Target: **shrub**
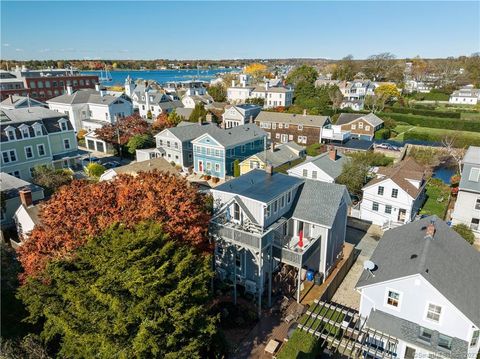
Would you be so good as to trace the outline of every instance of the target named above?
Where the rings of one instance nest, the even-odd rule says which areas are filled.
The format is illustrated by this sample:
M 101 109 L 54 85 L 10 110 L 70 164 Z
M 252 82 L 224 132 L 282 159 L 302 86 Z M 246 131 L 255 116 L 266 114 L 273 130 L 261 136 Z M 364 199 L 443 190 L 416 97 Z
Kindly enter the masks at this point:
M 434 142 L 440 143 L 444 138 L 445 134 L 432 133 L 416 131 L 417 130 L 413 129 L 404 133 L 404 140 L 414 140 Z M 457 137 L 454 140 L 454 146 L 458 148 L 467 147 L 472 145 L 475 146 L 480 146 L 480 137 L 478 137 L 463 133 L 459 133 Z
M 443 111 L 439 111 L 432 109 L 422 109 L 403 107 L 397 107 L 387 106 L 384 108 L 384 112 L 390 113 L 409 114 L 413 115 L 426 116 L 444 118 L 454 118 L 461 119 L 461 113 L 457 112 L 449 111 L 451 112 Z
M 472 245 L 475 241 L 475 237 L 473 232 L 467 225 L 463 224 L 457 224 L 451 227 L 470 244 Z
M 379 130 L 375 133 L 375 139 L 385 139 L 385 140 L 390 138 L 391 136 L 391 130 L 386 128 Z
M 237 158 L 234 162 L 234 177 L 239 177 L 240 175 L 240 165 L 239 167 L 240 162 Z
M 323 152 L 324 145 L 319 143 L 317 143 L 307 146 L 306 150 L 306 154 L 309 156 L 316 156 Z
M 97 179 L 106 171 L 106 168 L 102 165 L 98 163 L 92 162 L 87 165 L 85 169 L 87 176 Z
M 212 177 L 212 182 L 214 183 L 218 183 L 220 179 L 217 177 Z
M 208 181 L 209 180 L 211 179 L 211 175 L 208 175 L 208 174 L 204 176 L 204 179 Z
M 384 116 L 388 116 L 397 121 L 404 122 L 416 126 L 434 128 L 445 129 L 449 129 L 461 131 L 465 131 L 480 132 L 480 121 L 476 120 L 464 120 L 451 118 L 447 118 L 424 116 L 412 115 L 408 114 L 392 113 L 379 113 L 380 117 Z

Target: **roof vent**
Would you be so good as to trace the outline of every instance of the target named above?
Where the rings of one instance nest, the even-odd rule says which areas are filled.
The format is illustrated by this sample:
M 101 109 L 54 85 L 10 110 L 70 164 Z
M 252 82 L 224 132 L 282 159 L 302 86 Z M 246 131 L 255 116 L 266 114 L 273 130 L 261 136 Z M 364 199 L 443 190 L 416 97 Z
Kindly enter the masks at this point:
M 412 254 L 410 257 L 410 259 L 414 259 L 418 257 L 418 255 L 416 254 Z

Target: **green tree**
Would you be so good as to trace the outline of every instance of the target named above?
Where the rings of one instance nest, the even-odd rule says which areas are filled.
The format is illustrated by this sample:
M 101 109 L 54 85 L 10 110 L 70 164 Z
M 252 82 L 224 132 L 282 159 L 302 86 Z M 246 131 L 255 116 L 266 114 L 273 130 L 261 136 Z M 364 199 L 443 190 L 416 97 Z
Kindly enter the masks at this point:
M 248 104 L 252 104 L 260 106 L 262 106 L 263 108 L 265 100 L 263 98 L 259 98 L 260 97 L 256 98 L 249 98 L 244 101 Z
M 313 85 L 318 77 L 318 71 L 314 67 L 306 65 L 301 65 L 290 72 L 286 78 L 286 82 L 295 86 L 302 82 L 305 82 Z
M 104 358 L 205 358 L 215 334 L 218 318 L 209 314 L 210 302 L 209 284 L 212 278 L 211 257 L 197 252 L 189 246 L 180 245 L 170 240 L 159 223 L 142 223 L 129 230 L 120 225 L 110 227 L 103 235 L 91 238 L 85 245 L 77 250 L 75 257 L 50 262 L 45 270 L 50 280 L 48 284 L 38 279 L 31 278 L 19 289 L 19 295 L 30 312 L 30 322 L 44 322 L 42 336 L 49 342 L 60 339 L 58 357 L 81 358 L 99 357 Z
M 355 64 L 353 60 L 353 55 L 349 55 L 341 59 L 340 61 L 334 69 L 332 76 L 333 80 L 334 79 L 345 81 L 352 81 L 355 74 Z
M 147 115 L 147 119 L 152 119 L 153 117 L 151 110 L 148 110 L 146 117 Z
M 85 172 L 87 175 L 88 176 L 94 179 L 99 179 L 102 174 L 106 171 L 106 168 L 102 165 L 98 163 L 92 162 L 93 163 L 89 163 L 85 168 Z
M 127 146 L 128 152 L 133 155 L 135 154 L 137 149 L 141 149 L 146 148 L 153 147 L 155 144 L 153 136 L 149 133 L 145 133 L 147 134 L 143 134 L 135 135 L 128 140 Z
M 233 165 L 234 163 L 234 177 L 239 177 L 240 175 L 240 161 L 237 159 L 235 159 Z
M 395 84 L 382 84 L 375 89 L 375 96 L 378 97 L 383 98 L 386 103 L 390 102 L 395 99 L 397 99 L 401 96 Z
M 60 188 L 61 186 L 69 184 L 72 180 L 73 176 L 71 171 L 66 169 L 56 169 L 50 166 L 43 165 L 41 166 L 35 167 L 33 171 L 32 182 L 44 188 L 47 194 L 51 194 Z
M 457 224 L 451 227 L 470 244 L 472 245 L 475 241 L 475 236 L 473 232 L 467 225 L 463 224 Z
M 195 106 L 195 107 L 189 117 L 189 121 L 192 122 L 198 122 L 200 119 L 202 122 L 206 120 L 207 111 L 204 106 L 203 103 L 197 103 Z
M 219 84 L 213 85 L 208 88 L 208 94 L 217 102 L 222 102 L 226 101 L 227 97 L 227 91 L 224 85 L 220 83 Z

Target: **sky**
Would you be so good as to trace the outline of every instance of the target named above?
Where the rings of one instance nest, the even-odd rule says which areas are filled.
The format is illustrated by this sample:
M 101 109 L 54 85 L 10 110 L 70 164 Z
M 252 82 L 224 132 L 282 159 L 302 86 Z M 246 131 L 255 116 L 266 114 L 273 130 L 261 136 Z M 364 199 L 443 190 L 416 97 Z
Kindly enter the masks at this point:
M 18 60 L 43 59 L 190 59 L 297 58 L 321 58 L 338 59 L 350 54 L 359 59 L 383 52 L 391 52 L 399 58 L 419 56 L 427 58 L 467 55 L 480 51 L 480 1 L 428 1 L 424 2 L 404 1 L 320 1 L 316 2 L 288 1 L 239 2 L 231 1 L 194 2 L 165 1 L 83 1 L 79 2 L 69 1 L 7 1 L 1 0 L 1 58 Z

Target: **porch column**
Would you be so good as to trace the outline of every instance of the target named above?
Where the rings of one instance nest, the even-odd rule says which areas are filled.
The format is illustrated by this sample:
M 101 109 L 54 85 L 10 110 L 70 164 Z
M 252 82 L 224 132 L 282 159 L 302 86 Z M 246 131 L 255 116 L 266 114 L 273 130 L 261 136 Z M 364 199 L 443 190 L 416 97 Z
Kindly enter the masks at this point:
M 262 254 L 262 250 L 260 250 L 258 257 L 259 278 L 260 282 L 259 284 L 258 305 L 258 312 L 259 318 L 261 315 L 261 304 L 262 300 L 263 284 L 263 265 Z
M 302 267 L 300 266 L 298 270 L 298 274 L 297 291 L 297 303 L 300 303 L 301 284 L 301 275 Z
M 234 278 L 233 282 L 234 288 L 234 303 L 236 306 L 237 302 L 237 285 L 236 274 L 237 276 L 236 269 L 236 262 L 237 250 L 236 245 L 233 245 L 234 249 L 233 257 L 234 271 Z
M 271 299 L 272 285 L 272 276 L 273 264 L 272 247 L 274 247 L 270 244 L 269 258 L 270 260 L 269 276 L 268 281 L 268 306 L 271 307 L 272 305 Z

